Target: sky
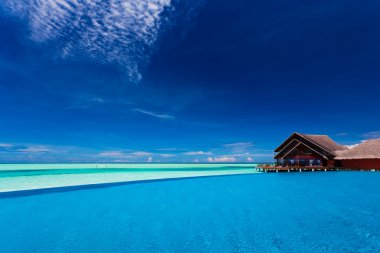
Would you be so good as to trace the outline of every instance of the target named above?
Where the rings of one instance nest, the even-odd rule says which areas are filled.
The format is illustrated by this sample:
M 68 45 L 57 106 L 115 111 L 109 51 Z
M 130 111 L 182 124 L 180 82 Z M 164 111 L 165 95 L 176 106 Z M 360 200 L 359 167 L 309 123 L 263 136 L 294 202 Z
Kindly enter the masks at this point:
M 246 0 L 227 1 L 223 0 L 47 0 L 2 0 L 0 7 L 0 163 L 81 162 L 264 162 L 272 160 L 274 149 L 293 132 L 328 135 L 340 144 L 352 145 L 367 139 L 380 138 L 380 1 L 374 0 L 351 1 L 347 0 L 270 0 L 266 1 Z

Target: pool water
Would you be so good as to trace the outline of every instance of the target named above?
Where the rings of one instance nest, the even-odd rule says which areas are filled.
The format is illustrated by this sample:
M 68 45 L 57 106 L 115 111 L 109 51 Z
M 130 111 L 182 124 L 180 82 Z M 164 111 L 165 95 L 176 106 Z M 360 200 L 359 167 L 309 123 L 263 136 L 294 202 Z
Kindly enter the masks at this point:
M 319 173 L 293 173 L 259 174 L 169 180 L 100 188 L 65 191 L 27 196 L 0 196 L 0 248 L 2 253 L 15 252 L 209 252 L 380 252 L 380 172 L 321 172 Z

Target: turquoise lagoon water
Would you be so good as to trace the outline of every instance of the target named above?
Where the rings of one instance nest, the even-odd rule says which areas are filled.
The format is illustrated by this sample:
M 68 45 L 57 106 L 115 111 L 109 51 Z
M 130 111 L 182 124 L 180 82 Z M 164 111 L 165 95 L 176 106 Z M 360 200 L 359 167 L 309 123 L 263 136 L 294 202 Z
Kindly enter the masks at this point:
M 4 192 L 26 190 L 32 190 L 44 188 L 51 188 L 73 186 L 135 181 L 175 178 L 206 176 L 224 175 L 229 174 L 244 174 L 256 172 L 254 164 L 0 164 L 0 192 Z
M 168 172 L 183 171 L 226 171 L 244 169 L 250 169 L 255 168 L 256 164 L 185 164 L 148 164 L 144 163 L 138 164 L 119 164 L 111 163 L 109 164 L 0 164 L 0 177 L 35 175 L 71 174 L 94 173 L 132 172 L 153 172 L 170 171 Z
M 1 252 L 152 252 L 380 252 L 380 172 L 319 172 L 317 173 L 284 173 L 241 175 L 217 177 L 205 177 L 123 185 L 111 187 L 44 193 L 27 196 L 7 195 L 0 195 L 0 245 Z

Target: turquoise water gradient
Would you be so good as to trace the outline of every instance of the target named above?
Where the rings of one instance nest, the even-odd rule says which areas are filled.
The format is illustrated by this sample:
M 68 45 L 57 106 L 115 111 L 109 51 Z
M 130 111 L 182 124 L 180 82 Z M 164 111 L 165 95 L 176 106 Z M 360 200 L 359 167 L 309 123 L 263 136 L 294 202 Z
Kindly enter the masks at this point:
M 100 188 L 18 197 L 0 197 L 0 248 L 2 253 L 15 252 L 191 252 L 380 252 L 380 173 L 340 172 L 329 173 L 296 173 L 262 174 L 200 178 L 164 181 Z
M 109 164 L 0 164 L 0 192 L 7 192 L 27 190 L 36 190 L 46 188 L 52 188 L 74 186 L 99 184 L 137 181 L 161 179 L 220 175 L 233 174 L 251 174 L 257 172 L 254 164 L 116 164 L 113 163 Z

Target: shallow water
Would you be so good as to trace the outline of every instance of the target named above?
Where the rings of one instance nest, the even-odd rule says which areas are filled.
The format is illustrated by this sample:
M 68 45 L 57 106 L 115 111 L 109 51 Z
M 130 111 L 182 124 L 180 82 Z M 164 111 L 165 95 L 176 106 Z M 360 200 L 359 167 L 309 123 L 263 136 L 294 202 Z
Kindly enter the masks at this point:
M 44 188 L 51 188 L 73 186 L 136 181 L 162 179 L 171 178 L 194 177 L 233 174 L 244 174 L 257 172 L 254 164 L 0 164 L 0 192 L 6 192 L 26 190 L 34 190 Z
M 185 252 L 380 252 L 380 173 L 339 172 L 295 173 L 261 174 L 202 178 L 156 182 L 44 194 L 22 197 L 0 198 L 0 252 Z

